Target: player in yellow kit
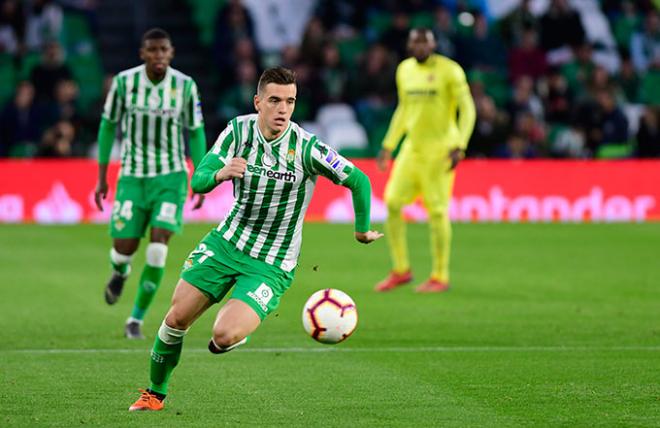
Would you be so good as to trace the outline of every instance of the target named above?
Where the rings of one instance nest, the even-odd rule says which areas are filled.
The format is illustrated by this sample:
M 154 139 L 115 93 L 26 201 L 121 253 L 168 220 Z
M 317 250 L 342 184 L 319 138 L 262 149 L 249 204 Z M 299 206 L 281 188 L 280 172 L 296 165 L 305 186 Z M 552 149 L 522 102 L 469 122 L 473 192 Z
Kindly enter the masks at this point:
M 417 28 L 410 31 L 408 45 L 412 57 L 401 62 L 397 69 L 396 80 L 399 102 L 384 140 L 382 149 L 378 157 L 379 169 L 386 170 L 392 153 L 405 134 L 400 152 L 395 162 L 385 190 L 385 201 L 388 211 L 386 229 L 393 267 L 388 277 L 375 286 L 376 291 L 388 291 L 412 281 L 412 273 L 408 257 L 405 224 L 402 214 L 402 208 L 421 195 L 428 213 L 431 232 L 432 271 L 429 279 L 415 289 L 419 292 L 442 292 L 449 288 L 449 262 L 451 231 L 448 209 L 457 165 L 462 158 L 475 123 L 475 109 L 464 72 L 458 64 L 448 58 L 433 53 L 436 45 L 433 34 L 430 30 Z

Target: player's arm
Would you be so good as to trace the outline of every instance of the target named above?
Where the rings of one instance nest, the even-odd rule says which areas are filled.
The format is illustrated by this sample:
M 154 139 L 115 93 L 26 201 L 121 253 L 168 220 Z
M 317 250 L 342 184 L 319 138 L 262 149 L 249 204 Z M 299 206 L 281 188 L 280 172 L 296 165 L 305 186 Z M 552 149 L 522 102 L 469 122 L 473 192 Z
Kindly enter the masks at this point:
M 195 169 L 198 167 L 206 151 L 206 140 L 201 103 L 198 88 L 194 81 L 190 81 L 189 86 L 185 92 L 187 96 L 184 106 L 184 122 L 189 131 L 189 142 L 191 158 Z M 199 195 L 197 200 L 194 204 L 193 209 L 197 209 L 202 206 L 204 199 L 202 195 Z
M 406 131 L 405 127 L 406 103 L 402 82 L 404 73 L 401 65 L 398 66 L 396 74 L 396 83 L 398 95 L 398 103 L 383 141 L 382 148 L 376 160 L 380 170 L 385 170 L 391 159 L 391 154 L 396 148 Z
M 232 126 L 230 123 L 220 135 L 211 149 L 203 158 L 195 170 L 191 180 L 191 185 L 193 192 L 202 194 L 209 192 L 222 182 L 235 178 L 242 178 L 247 165 L 245 159 L 234 157 L 235 152 L 234 135 L 232 131 Z
M 98 179 L 95 194 L 95 201 L 99 210 L 103 210 L 102 200 L 106 198 L 108 190 L 107 177 L 107 172 L 110 156 L 115 139 L 116 127 L 119 120 L 124 109 L 124 95 L 123 86 L 118 76 L 114 77 L 110 90 L 107 94 L 97 137 L 98 147 Z
M 453 69 L 452 96 L 456 99 L 459 113 L 458 122 L 459 136 L 458 145 L 450 154 L 452 162 L 451 169 L 455 168 L 460 160 L 462 160 L 475 124 L 476 118 L 476 114 L 474 102 L 464 73 L 460 66 L 456 65 Z
M 355 217 L 355 238 L 362 243 L 370 243 L 383 236 L 380 232 L 370 230 L 370 216 L 371 186 L 369 178 L 349 161 L 328 146 L 320 142 L 314 137 L 303 150 L 303 164 L 307 173 L 311 175 L 321 175 L 340 185 L 350 189 L 352 196 L 353 206 Z

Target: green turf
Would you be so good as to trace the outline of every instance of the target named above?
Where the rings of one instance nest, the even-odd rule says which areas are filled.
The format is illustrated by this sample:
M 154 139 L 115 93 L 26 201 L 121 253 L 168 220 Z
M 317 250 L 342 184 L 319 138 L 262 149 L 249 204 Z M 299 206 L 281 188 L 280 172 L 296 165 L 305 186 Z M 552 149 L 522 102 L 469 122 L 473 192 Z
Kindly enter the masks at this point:
M 296 281 L 279 308 L 254 335 L 249 346 L 219 357 L 205 351 L 215 309 L 199 320 L 186 338 L 181 364 L 175 371 L 165 412 L 135 415 L 126 411 L 148 379 L 148 349 L 167 306 L 181 261 L 210 226 L 187 226 L 184 235 L 173 240 L 165 281 L 145 322 L 148 342 L 129 342 L 122 338 L 123 323 L 130 311 L 138 274 L 132 275 L 122 300 L 113 308 L 104 304 L 101 292 L 109 271 L 107 256 L 109 241 L 104 226 L 49 227 L 0 226 L 0 335 L 0 426 L 254 426 L 409 427 L 432 426 L 660 426 L 660 224 L 600 225 L 531 225 L 461 224 L 454 226 L 453 290 L 441 295 L 416 295 L 411 286 L 381 295 L 370 290 L 388 269 L 386 242 L 363 246 L 353 241 L 350 226 L 308 224 Z M 336 287 L 348 292 L 357 303 L 361 321 L 355 334 L 345 343 L 333 347 L 317 344 L 304 335 L 301 325 L 301 308 L 307 296 L 323 287 Z M 430 266 L 426 225 L 412 225 L 409 236 L 416 280 L 424 280 Z M 144 258 L 141 250 L 135 265 L 140 266 Z

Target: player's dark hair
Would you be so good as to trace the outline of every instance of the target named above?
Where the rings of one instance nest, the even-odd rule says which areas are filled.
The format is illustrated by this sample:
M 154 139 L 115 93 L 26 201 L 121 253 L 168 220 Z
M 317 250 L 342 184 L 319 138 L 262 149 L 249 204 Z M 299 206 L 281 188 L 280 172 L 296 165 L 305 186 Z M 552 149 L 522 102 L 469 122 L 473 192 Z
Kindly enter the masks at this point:
M 296 74 L 292 70 L 282 67 L 278 66 L 278 67 L 269 68 L 265 70 L 261 75 L 258 83 L 257 92 L 262 93 L 265 88 L 267 84 L 272 83 L 283 85 L 296 84 Z
M 151 28 L 143 34 L 142 38 L 142 42 L 143 46 L 146 40 L 153 40 L 166 39 L 171 41 L 170 35 L 164 30 L 160 28 Z

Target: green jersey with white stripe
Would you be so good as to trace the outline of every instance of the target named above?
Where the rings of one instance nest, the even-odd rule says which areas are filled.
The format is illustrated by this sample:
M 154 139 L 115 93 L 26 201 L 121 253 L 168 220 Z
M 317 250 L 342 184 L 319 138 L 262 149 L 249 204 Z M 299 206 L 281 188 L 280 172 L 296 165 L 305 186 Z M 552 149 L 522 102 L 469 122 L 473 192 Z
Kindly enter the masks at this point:
M 121 160 L 121 175 L 139 177 L 151 177 L 187 170 L 184 148 L 183 127 L 193 130 L 203 125 L 201 104 L 197 86 L 192 78 L 168 66 L 165 77 L 159 82 L 154 84 L 148 79 L 145 64 L 121 72 L 115 76 L 104 105 L 103 118 L 113 123 L 121 122 L 122 137 Z
M 214 145 L 202 162 L 198 170 L 211 166 L 213 171 L 220 169 L 232 158 L 241 157 L 247 160 L 247 169 L 242 179 L 233 179 L 235 202 L 217 229 L 221 236 L 246 254 L 287 271 L 293 270 L 297 264 L 302 241 L 302 229 L 305 213 L 309 205 L 318 175 L 324 176 L 337 184 L 342 184 L 354 168 L 353 164 L 295 123 L 290 122 L 289 126 L 276 140 L 266 141 L 258 127 L 256 114 L 235 117 L 220 135 Z

